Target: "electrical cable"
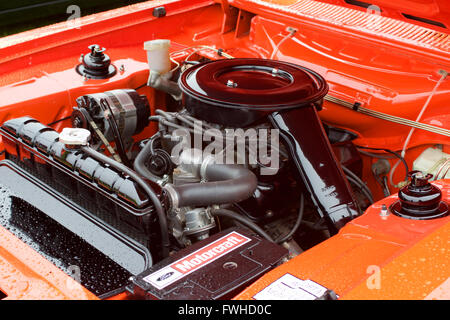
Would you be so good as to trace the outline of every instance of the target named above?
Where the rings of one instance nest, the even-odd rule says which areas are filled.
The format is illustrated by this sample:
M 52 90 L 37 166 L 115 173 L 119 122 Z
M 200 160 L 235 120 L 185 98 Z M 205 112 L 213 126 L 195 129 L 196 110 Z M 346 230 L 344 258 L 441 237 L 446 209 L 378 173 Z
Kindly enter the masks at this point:
M 405 168 L 406 172 L 405 177 L 405 181 L 408 181 L 408 178 L 409 168 L 404 158 L 398 153 L 389 149 L 383 148 L 377 148 L 367 147 L 355 145 L 358 149 L 366 149 L 370 150 L 383 151 L 392 154 L 402 162 Z
M 357 180 L 354 179 L 350 176 L 346 175 L 346 177 L 348 180 L 348 181 L 352 183 L 361 189 L 361 191 L 368 200 L 369 200 L 370 204 L 374 203 L 373 198 L 370 193 L 366 192 L 368 191 L 360 185 Z
M 134 89 L 136 91 L 147 86 L 147 83 L 145 83 L 139 86 Z
M 387 178 L 386 176 L 383 176 L 382 180 L 383 182 L 384 187 L 386 191 L 387 196 L 391 195 L 391 193 L 389 189 Z
M 379 154 L 367 152 L 362 150 L 358 150 L 358 152 L 369 157 L 380 159 L 384 159 L 388 160 L 389 159 L 394 159 L 398 157 L 392 156 Z
M 67 116 L 67 117 L 62 118 L 54 121 L 47 124 L 47 126 L 51 126 L 60 122 L 71 119 L 71 116 Z
M 148 142 L 149 144 L 150 142 L 150 148 L 149 146 L 150 152 L 150 154 L 153 155 L 155 154 L 154 148 L 154 144 L 155 140 L 159 139 L 161 135 L 159 131 L 151 137 Z
M 436 84 L 421 110 L 415 121 L 418 122 L 420 121 L 423 115 L 428 107 L 431 100 L 437 91 L 437 90 L 441 84 L 446 78 L 448 75 L 447 71 L 441 70 L 442 77 L 440 79 Z M 405 141 L 402 149 L 401 156 L 404 157 L 405 155 L 406 150 L 412 135 L 414 133 L 415 129 L 416 128 L 411 128 L 411 129 Z
M 393 182 L 393 176 L 396 170 L 400 163 L 400 160 L 396 160 L 398 161 L 394 164 L 389 173 L 389 181 L 390 185 L 396 188 L 400 185 Z
M 292 28 L 290 28 L 289 33 L 290 34 L 288 34 L 280 40 L 274 49 L 270 57 L 270 59 L 273 59 L 277 53 L 278 53 L 279 49 L 283 43 L 293 36 L 297 31 L 296 29 Z
M 431 100 L 437 91 L 441 83 L 445 80 L 448 75 L 447 71 L 441 70 L 442 77 L 440 79 L 436 84 L 428 98 L 423 106 L 416 119 L 415 122 L 420 122 L 421 119 L 423 115 L 428 107 Z M 414 126 L 409 132 L 407 138 L 406 138 L 401 151 L 400 155 L 404 158 L 409 142 L 415 130 Z M 393 166 L 389 175 L 389 181 L 392 186 L 397 187 L 399 186 L 398 182 L 397 184 L 393 182 L 393 176 L 400 162 L 400 160 L 398 160 Z
M 194 53 L 202 50 L 207 49 L 214 51 L 220 56 L 223 56 L 229 59 L 233 59 L 234 57 L 220 49 L 217 49 L 213 47 L 206 45 L 196 45 L 198 46 L 193 46 L 174 51 L 169 54 L 172 55 L 183 52 L 193 49 L 200 49 L 195 51 L 194 52 Z M 188 58 L 184 59 L 187 60 L 187 59 Z
M 327 94 L 324 99 L 329 102 L 334 103 L 365 115 L 381 119 L 395 123 L 427 131 L 448 137 L 450 137 L 450 130 L 432 125 L 426 124 L 395 116 L 377 111 L 370 109 L 365 108 L 361 106 L 361 103 L 352 103 L 339 98 L 334 97 Z
M 371 191 L 365 183 L 355 174 L 350 170 L 344 166 L 342 166 L 343 171 L 345 172 L 347 176 L 346 177 L 357 186 L 360 188 L 363 193 L 368 199 L 371 204 L 375 202 L 374 201 L 373 196 Z
M 302 222 L 303 217 L 304 213 L 304 196 L 305 195 L 301 194 L 300 201 L 300 205 L 297 219 L 293 227 L 289 233 L 277 240 L 276 239 L 276 243 L 280 244 L 290 239 L 295 233 L 298 229 Z
M 228 217 L 229 218 L 237 221 L 244 225 L 258 234 L 262 237 L 271 242 L 275 242 L 273 240 L 263 229 L 247 218 L 242 216 L 235 212 L 227 209 L 212 209 L 211 212 L 212 216 L 217 217 L 215 216 L 219 216 Z

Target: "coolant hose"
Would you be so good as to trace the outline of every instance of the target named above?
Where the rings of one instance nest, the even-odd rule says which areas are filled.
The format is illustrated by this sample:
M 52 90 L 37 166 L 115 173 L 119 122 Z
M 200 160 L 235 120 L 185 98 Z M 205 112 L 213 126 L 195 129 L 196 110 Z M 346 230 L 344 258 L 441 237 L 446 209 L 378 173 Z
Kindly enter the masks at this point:
M 135 172 L 126 166 L 104 155 L 89 147 L 83 147 L 82 150 L 84 152 L 88 155 L 101 162 L 109 165 L 113 168 L 127 175 L 140 186 L 143 190 L 148 196 L 152 202 L 155 208 L 158 218 L 161 233 L 162 251 L 164 257 L 168 257 L 170 244 L 166 216 L 160 200 L 151 187 Z
M 172 206 L 176 208 L 191 206 L 204 206 L 224 204 L 242 201 L 249 198 L 257 188 L 257 179 L 254 173 L 248 169 L 240 165 L 213 164 L 213 163 L 206 166 L 201 175 L 208 182 L 202 183 L 189 183 L 175 186 L 171 184 L 164 185 L 164 188 L 169 196 Z
M 138 174 L 151 181 L 158 184 L 158 181 L 161 179 L 155 175 L 148 170 L 145 164 L 145 163 L 152 153 L 152 142 L 150 139 L 144 146 L 135 159 L 133 166 L 134 166 L 134 169 Z

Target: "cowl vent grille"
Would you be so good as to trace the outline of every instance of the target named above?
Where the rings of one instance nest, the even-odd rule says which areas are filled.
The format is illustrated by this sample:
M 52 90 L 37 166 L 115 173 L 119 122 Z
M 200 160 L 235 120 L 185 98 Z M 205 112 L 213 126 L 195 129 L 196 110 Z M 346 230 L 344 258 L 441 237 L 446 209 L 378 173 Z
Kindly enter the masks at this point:
M 309 0 L 301 0 L 289 5 L 276 4 L 261 0 L 255 0 L 239 1 L 236 2 L 246 3 L 250 2 L 260 6 L 302 17 L 315 19 L 357 31 L 363 32 L 416 46 L 446 53 L 450 53 L 450 35 L 448 34 L 406 22 L 361 11 L 321 2 Z

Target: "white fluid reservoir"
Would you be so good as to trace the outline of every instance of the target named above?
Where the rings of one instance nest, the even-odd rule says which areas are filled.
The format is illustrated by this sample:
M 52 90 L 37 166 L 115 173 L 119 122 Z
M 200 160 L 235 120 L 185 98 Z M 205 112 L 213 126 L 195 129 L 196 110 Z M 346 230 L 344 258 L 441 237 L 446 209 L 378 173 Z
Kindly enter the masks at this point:
M 446 179 L 450 178 L 450 155 L 437 148 L 428 148 L 414 161 L 413 166 L 413 170 L 418 170 L 423 172 L 432 174 L 433 176 L 432 180 Z
M 171 64 L 169 52 L 170 48 L 170 40 L 162 39 L 153 40 L 144 42 L 144 48 L 147 52 L 147 59 L 150 71 L 155 72 L 161 75 L 165 74 L 171 70 Z

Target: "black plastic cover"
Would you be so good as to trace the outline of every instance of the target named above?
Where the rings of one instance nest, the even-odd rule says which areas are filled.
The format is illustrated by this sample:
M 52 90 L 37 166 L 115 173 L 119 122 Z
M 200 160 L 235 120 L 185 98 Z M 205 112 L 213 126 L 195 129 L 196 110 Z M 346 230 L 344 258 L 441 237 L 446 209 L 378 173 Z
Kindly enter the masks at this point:
M 281 263 L 288 254 L 286 249 L 278 245 L 263 239 L 248 229 L 232 228 L 216 234 L 185 249 L 181 250 L 145 271 L 133 279 L 133 293 L 147 299 L 170 300 L 208 300 L 229 299 L 233 297 L 245 287 L 268 271 Z

